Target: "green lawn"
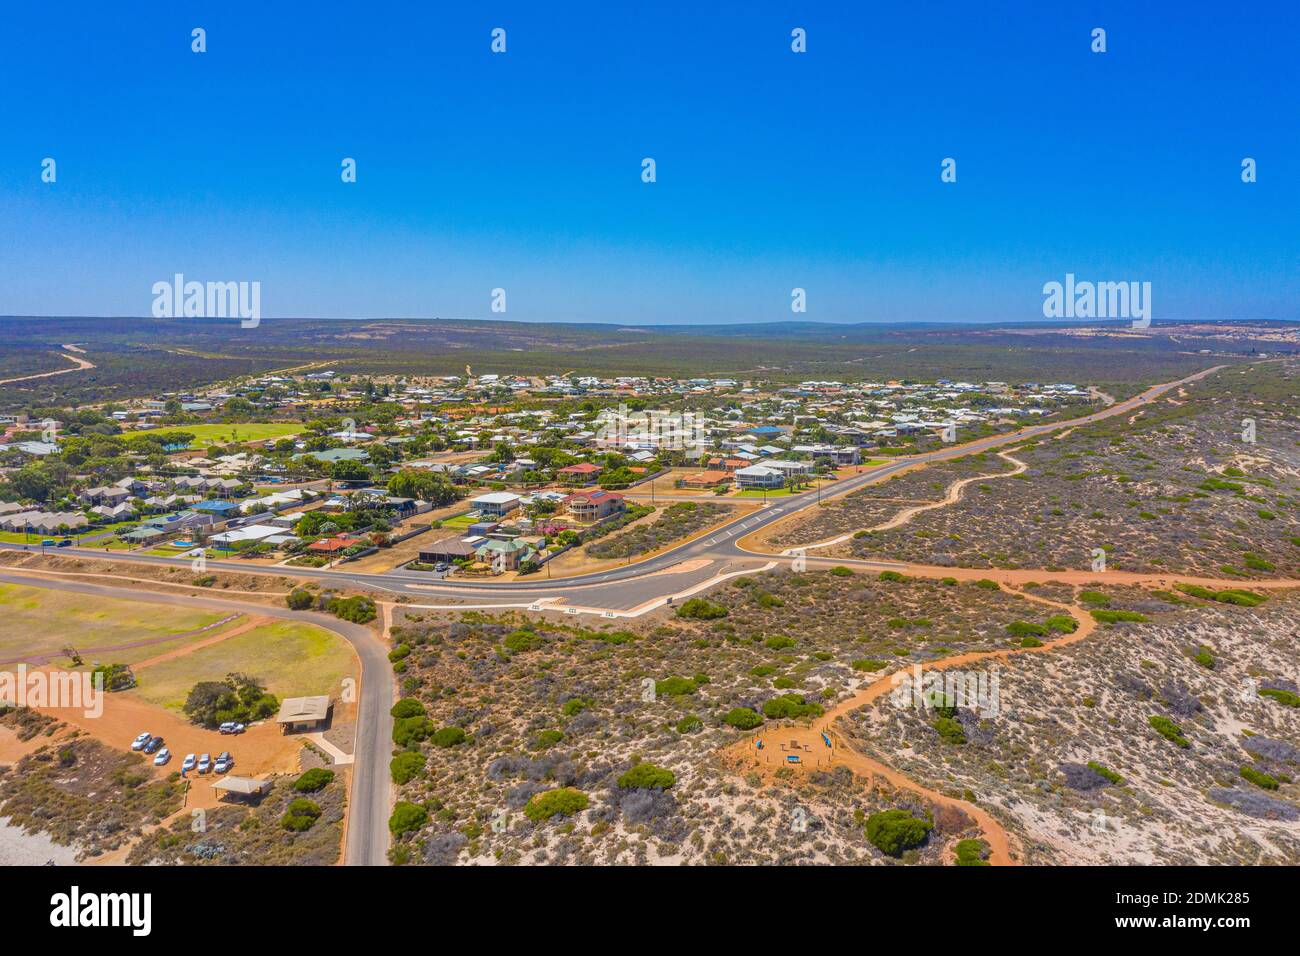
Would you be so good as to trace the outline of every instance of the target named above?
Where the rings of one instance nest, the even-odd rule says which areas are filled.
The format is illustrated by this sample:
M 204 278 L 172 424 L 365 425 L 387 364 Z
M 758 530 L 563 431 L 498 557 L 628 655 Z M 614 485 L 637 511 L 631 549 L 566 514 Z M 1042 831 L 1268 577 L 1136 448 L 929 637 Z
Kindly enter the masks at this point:
M 467 528 L 478 519 L 473 518 L 466 514 L 441 521 L 441 527 L 456 529 Z
M 356 659 L 349 645 L 334 633 L 311 625 L 286 621 L 266 625 L 198 650 L 137 671 L 139 686 L 130 692 L 152 703 L 179 710 L 194 685 L 201 681 L 222 679 L 227 673 L 238 672 L 255 677 L 280 698 L 328 694 L 338 699 L 343 676 L 357 676 Z
M 785 488 L 779 489 L 768 489 L 766 492 L 761 489 L 748 489 L 740 491 L 729 497 L 746 498 L 774 498 L 788 496 L 792 494 L 800 494 L 814 489 L 808 488 L 793 492 Z
M 249 423 L 245 424 L 210 424 L 167 426 L 162 428 L 141 430 L 129 433 L 133 435 L 184 431 L 195 435 L 195 441 L 191 447 L 204 447 L 215 444 L 224 445 L 236 442 L 261 441 L 296 436 L 304 430 L 305 426 L 300 423 Z
M 114 599 L 18 585 L 0 584 L 0 659 L 58 650 L 70 644 L 83 652 L 92 647 L 113 645 L 183 633 L 208 625 L 226 616 L 223 612 L 191 610 L 141 601 Z

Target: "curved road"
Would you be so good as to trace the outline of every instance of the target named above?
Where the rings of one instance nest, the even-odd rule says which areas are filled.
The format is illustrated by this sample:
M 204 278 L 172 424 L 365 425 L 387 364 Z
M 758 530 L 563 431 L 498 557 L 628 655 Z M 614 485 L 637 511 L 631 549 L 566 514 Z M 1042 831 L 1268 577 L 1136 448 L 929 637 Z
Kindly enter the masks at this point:
M 1212 374 L 1224 366 L 1215 366 L 1173 382 L 1157 385 L 1132 398 L 1075 419 L 1034 426 L 893 461 L 836 483 L 833 489 L 778 498 L 758 512 L 745 514 L 701 537 L 649 559 L 620 568 L 555 580 L 539 579 L 505 583 L 447 582 L 432 583 L 418 572 L 363 573 L 338 570 L 251 567 L 239 561 L 208 561 L 207 569 L 311 579 L 327 586 L 347 586 L 413 598 L 453 598 L 483 605 L 542 606 L 566 602 L 551 610 L 577 609 L 614 616 L 615 610 L 638 609 L 706 586 L 723 574 L 734 574 L 790 557 L 746 551 L 738 540 L 824 500 L 842 496 L 910 468 L 1004 447 L 1042 435 L 1132 412 L 1174 389 Z M 150 591 L 147 600 L 185 606 L 204 606 L 306 620 L 338 633 L 352 644 L 361 660 L 364 686 L 359 705 L 345 860 L 349 864 L 384 865 L 388 843 L 388 772 L 394 687 L 384 644 L 370 629 L 323 615 L 205 596 L 171 595 Z M 23 575 L 21 568 L 0 570 L 0 580 L 140 601 L 140 590 Z M 60 556 L 175 566 L 189 560 L 82 548 L 65 548 L 57 550 Z M 38 551 L 40 546 L 0 543 L 0 549 Z M 888 568 L 888 562 L 843 562 Z
M 389 836 L 387 828 L 389 792 L 388 757 L 391 751 L 391 711 L 394 701 L 394 688 L 385 645 L 369 628 L 326 615 L 222 598 L 162 593 L 97 584 L 52 579 L 44 575 L 30 575 L 0 571 L 0 582 L 80 593 L 88 595 L 188 607 L 201 607 L 305 621 L 339 634 L 352 645 L 358 655 L 362 671 L 346 837 L 345 862 L 351 865 L 386 865 Z
M 819 495 L 809 492 L 777 498 L 759 511 L 740 516 L 703 537 L 680 545 L 652 558 L 622 567 L 554 580 L 540 576 L 506 583 L 436 581 L 419 572 L 395 571 L 378 573 L 281 567 L 252 567 L 240 561 L 209 561 L 206 569 L 265 574 L 316 580 L 325 586 L 346 586 L 404 596 L 410 599 L 451 598 L 483 605 L 527 606 L 541 602 L 559 602 L 589 611 L 624 611 L 691 590 L 728 571 L 752 570 L 764 561 L 790 558 L 753 552 L 739 546 L 738 540 L 820 502 L 842 496 L 911 468 L 1004 447 L 1049 433 L 1133 412 L 1172 390 L 1210 375 L 1224 366 L 1216 366 L 1172 382 L 1157 385 L 1136 396 L 1075 419 L 1027 427 L 1014 432 L 995 435 L 893 461 L 839 481 Z M 186 559 L 67 547 L 56 552 L 63 555 L 175 566 L 188 563 Z M 40 551 L 39 546 L 0 543 L 0 549 Z

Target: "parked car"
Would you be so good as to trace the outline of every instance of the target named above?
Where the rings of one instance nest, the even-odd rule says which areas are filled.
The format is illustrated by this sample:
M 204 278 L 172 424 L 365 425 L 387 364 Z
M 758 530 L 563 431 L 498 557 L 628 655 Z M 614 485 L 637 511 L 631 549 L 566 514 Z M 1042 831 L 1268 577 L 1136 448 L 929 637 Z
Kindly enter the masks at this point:
M 234 763 L 233 759 L 228 752 L 222 752 L 217 758 L 214 764 L 213 769 L 215 773 L 224 773 L 228 772 Z
M 41 547 L 52 547 L 56 546 L 56 541 L 53 539 L 43 539 L 41 542 Z
M 205 774 L 211 771 L 212 767 L 212 763 L 210 755 L 204 752 L 199 758 L 197 766 L 197 769 L 200 774 Z
M 197 763 L 197 759 L 195 754 L 191 753 L 185 756 L 181 768 L 183 772 L 188 772 L 194 769 Z
M 154 736 L 144 745 L 143 752 L 147 754 L 153 754 L 163 747 L 164 741 L 162 737 L 158 736 Z
M 58 540 L 57 547 L 62 548 L 71 546 L 73 543 L 72 539 L 64 539 Z
M 136 751 L 143 750 L 145 746 L 152 738 L 152 734 L 146 731 L 138 735 L 131 744 L 131 750 Z
M 443 573 L 449 571 L 449 564 L 446 562 L 437 562 L 434 567 L 435 572 Z
M 220 734 L 239 734 L 245 732 L 245 724 L 231 721 L 222 723 L 219 727 Z
M 166 747 L 164 747 L 158 751 L 154 758 L 154 766 L 164 766 L 171 758 L 171 751 Z

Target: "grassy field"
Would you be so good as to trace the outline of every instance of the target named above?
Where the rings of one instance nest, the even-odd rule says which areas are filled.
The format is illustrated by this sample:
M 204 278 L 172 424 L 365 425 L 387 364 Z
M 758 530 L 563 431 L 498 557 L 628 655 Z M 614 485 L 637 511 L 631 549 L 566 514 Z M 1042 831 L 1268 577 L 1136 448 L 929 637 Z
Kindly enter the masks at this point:
M 206 626 L 227 616 L 221 612 L 189 610 L 176 607 L 151 604 L 145 601 L 122 600 L 16 585 L 0 584 L 0 660 L 57 651 L 70 644 L 91 660 L 90 648 L 120 644 L 184 633 Z M 128 661 L 116 652 L 113 660 Z
M 441 523 L 441 528 L 458 529 L 463 529 L 467 528 L 478 520 L 467 515 L 461 515 L 450 519 L 443 520 Z
M 195 441 L 191 447 L 206 447 L 210 445 L 222 445 L 238 442 L 261 441 L 298 435 L 305 427 L 299 423 L 247 423 L 245 424 L 208 424 L 169 426 L 158 429 L 148 429 L 130 433 L 133 435 L 154 432 L 174 432 L 181 431 L 195 435 Z
M 765 491 L 762 489 L 748 489 L 739 491 L 728 497 L 741 498 L 771 498 L 784 497 L 793 494 L 800 494 L 811 489 L 806 488 L 793 492 L 786 488 L 770 489 Z
M 357 665 L 353 652 L 344 640 L 331 632 L 309 625 L 292 622 L 279 622 L 262 626 L 193 652 L 154 664 L 138 671 L 139 685 L 130 692 L 151 703 L 179 710 L 194 684 L 204 680 L 217 680 L 232 672 L 244 673 L 262 681 L 270 691 L 280 697 L 326 694 L 338 696 L 343 676 L 357 676 Z

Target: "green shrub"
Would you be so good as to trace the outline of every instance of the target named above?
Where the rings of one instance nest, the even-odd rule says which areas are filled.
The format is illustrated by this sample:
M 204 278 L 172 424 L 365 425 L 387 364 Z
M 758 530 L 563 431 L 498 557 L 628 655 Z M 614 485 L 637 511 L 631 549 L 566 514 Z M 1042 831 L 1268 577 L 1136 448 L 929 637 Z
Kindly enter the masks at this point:
M 990 579 L 980 579 L 974 582 L 974 583 L 977 588 L 994 591 L 1001 589 L 997 582 Z
M 892 571 L 881 571 L 878 576 L 878 580 L 884 582 L 902 582 L 907 580 L 906 576 L 900 572 Z
M 1289 707 L 1300 707 L 1300 695 L 1288 690 L 1277 688 L 1266 688 L 1258 690 L 1258 695 L 1273 699 Z
M 618 778 L 618 787 L 625 789 L 654 789 L 665 790 L 671 788 L 675 782 L 675 774 L 671 771 L 649 763 L 640 763 L 631 768 Z
M 1080 592 L 1079 599 L 1082 603 L 1102 607 L 1109 605 L 1110 599 L 1108 596 L 1101 592 L 1090 590 L 1085 590 Z
M 574 697 L 564 702 L 561 708 L 561 714 L 568 717 L 575 716 L 585 710 L 592 705 L 593 701 L 591 699 L 582 697 Z
M 764 642 L 764 646 L 773 650 L 780 650 L 789 648 L 795 645 L 795 640 L 787 636 L 781 635 L 775 635 L 767 638 Z
M 1168 718 L 1160 715 L 1151 715 L 1148 719 L 1150 726 L 1167 739 L 1173 742 L 1182 748 L 1190 747 L 1189 742 L 1182 736 L 1183 732 L 1180 727 Z
M 755 598 L 756 602 L 763 608 L 776 608 L 784 606 L 784 601 L 778 597 L 765 591 L 759 591 Z
M 731 710 L 724 716 L 724 724 L 743 730 L 753 729 L 763 723 L 763 717 L 749 707 L 739 707 Z
M 964 731 L 959 721 L 949 716 L 939 716 L 933 720 L 932 726 L 944 742 L 958 745 L 966 743 Z
M 393 742 L 403 748 L 408 747 L 413 743 L 425 740 L 435 732 L 436 726 L 428 717 L 421 715 L 395 719 L 392 734 Z
M 1100 623 L 1106 624 L 1122 622 L 1146 622 L 1148 619 L 1145 614 L 1133 611 L 1123 610 L 1095 609 L 1090 612 L 1095 620 Z
M 338 617 L 345 620 L 360 624 L 368 623 L 376 618 L 377 612 L 374 600 L 368 597 L 359 595 L 347 598 L 331 598 L 326 604 L 326 610 Z
M 1088 767 L 1113 784 L 1118 785 L 1123 784 L 1123 779 L 1120 775 L 1100 764 L 1094 761 L 1087 762 Z
M 1255 554 L 1247 552 L 1243 557 L 1243 561 L 1247 568 L 1258 571 L 1267 572 L 1271 572 L 1276 570 L 1276 565 L 1272 562 L 1262 558 Z
M 503 642 L 504 646 L 513 653 L 523 653 L 534 649 L 541 645 L 541 638 L 533 631 L 526 629 L 519 629 L 507 635 Z
M 1072 616 L 1065 614 L 1049 616 L 1044 623 L 1047 628 L 1054 631 L 1065 634 L 1070 634 L 1077 630 L 1078 623 Z
M 395 703 L 390 711 L 391 716 L 396 719 L 406 718 L 425 715 L 426 711 L 422 702 L 415 698 L 402 698 Z
M 1262 772 L 1251 766 L 1247 765 L 1241 767 L 1239 772 L 1242 777 L 1248 781 L 1264 789 L 1271 790 L 1275 790 L 1279 788 L 1279 783 L 1275 778 L 1268 774 Z
M 390 771 L 394 784 L 404 784 L 415 778 L 424 768 L 426 761 L 425 755 L 412 751 L 404 751 L 390 761 Z
M 310 793 L 319 791 L 329 784 L 334 778 L 334 772 L 324 768 L 311 768 L 300 775 L 293 783 L 293 789 L 300 793 Z
M 877 849 L 890 856 L 899 857 L 907 850 L 922 845 L 933 828 L 932 822 L 915 817 L 904 810 L 892 809 L 871 814 L 866 821 L 865 830 L 866 837 Z
M 851 667 L 855 670 L 860 671 L 873 672 L 881 670 L 888 666 L 888 662 L 876 659 L 858 659 L 851 662 Z
M 693 733 L 703 728 L 703 723 L 701 719 L 694 715 L 686 715 L 679 720 L 676 725 L 677 732 L 683 734 Z
M 1012 635 L 1018 637 L 1033 636 L 1037 637 L 1047 634 L 1047 627 L 1035 623 L 1017 620 L 1007 625 L 1006 630 Z
M 296 798 L 289 805 L 281 819 L 281 824 L 284 829 L 297 832 L 307 831 L 314 824 L 321 814 L 321 808 L 314 802 L 305 798 Z
M 563 732 L 555 729 L 547 729 L 539 732 L 533 739 L 531 746 L 533 750 L 545 750 L 559 743 L 563 738 Z
M 557 815 L 570 816 L 586 808 L 589 801 L 586 794 L 573 788 L 559 788 L 535 794 L 530 798 L 524 809 L 525 815 L 535 823 L 547 820 Z
M 302 588 L 296 588 L 286 596 L 286 604 L 290 609 L 299 610 L 305 610 L 313 606 L 315 602 L 315 597 L 312 592 Z
M 963 839 L 956 845 L 956 866 L 990 866 L 989 862 L 984 858 L 987 851 L 987 845 L 982 839 Z
M 829 571 L 830 574 L 838 577 L 847 577 L 852 575 L 853 573 L 850 568 L 842 566 L 834 566 Z
M 1210 652 L 1204 648 L 1200 648 L 1193 658 L 1196 663 L 1207 669 L 1214 669 L 1216 663 L 1214 658 Z
M 727 609 L 723 606 L 702 598 L 691 598 L 680 606 L 676 612 L 678 617 L 687 619 L 710 620 L 726 617 L 728 613 Z
M 467 734 L 461 727 L 449 726 L 437 730 L 432 736 L 432 741 L 437 747 L 448 748 L 465 743 L 467 739 Z
M 1038 638 L 1031 635 L 1027 635 L 1021 639 L 1020 644 L 1021 648 L 1031 648 L 1043 646 L 1043 642 Z
M 672 697 L 694 695 L 698 689 L 692 680 L 677 676 L 673 676 L 656 682 L 655 689 L 657 696 L 663 696 Z
M 389 829 L 394 835 L 399 836 L 410 831 L 417 830 L 428 822 L 428 812 L 423 806 L 405 801 L 397 801 L 395 805 L 388 824 Z
M 772 698 L 764 703 L 763 712 L 766 717 L 773 719 L 796 719 L 811 716 L 820 716 L 823 712 L 822 706 L 814 702 L 807 702 L 802 695 L 792 693 Z

